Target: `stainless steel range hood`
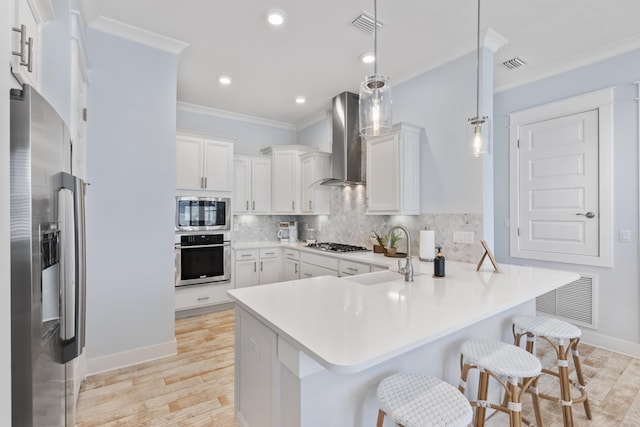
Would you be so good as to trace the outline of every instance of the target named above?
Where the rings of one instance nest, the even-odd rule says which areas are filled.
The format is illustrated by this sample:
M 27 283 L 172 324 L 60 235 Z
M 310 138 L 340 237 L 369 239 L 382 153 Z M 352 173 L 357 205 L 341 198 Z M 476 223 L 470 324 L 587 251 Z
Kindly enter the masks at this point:
M 349 92 L 343 92 L 333 98 L 332 107 L 332 153 L 331 157 L 332 171 L 332 176 L 319 181 L 319 185 L 327 185 L 342 186 L 365 183 L 365 171 L 363 147 L 359 130 L 359 95 Z

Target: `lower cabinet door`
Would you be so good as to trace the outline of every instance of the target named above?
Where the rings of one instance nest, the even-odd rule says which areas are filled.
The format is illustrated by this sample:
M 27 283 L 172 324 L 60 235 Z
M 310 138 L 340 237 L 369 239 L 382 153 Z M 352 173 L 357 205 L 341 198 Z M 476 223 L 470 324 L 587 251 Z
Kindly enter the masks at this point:
M 239 348 L 236 353 L 237 357 L 236 377 L 235 381 L 237 401 L 238 416 L 242 421 L 241 425 L 270 427 L 275 426 L 276 416 L 274 394 L 278 391 L 276 387 L 277 381 L 277 335 L 253 317 L 240 309 L 236 309 L 236 344 Z
M 260 259 L 259 263 L 260 277 L 260 284 L 276 283 L 281 281 L 281 258 L 276 258 Z
M 255 259 L 254 260 L 240 261 L 236 261 L 235 270 L 235 287 L 238 288 L 257 285 L 259 284 L 259 272 L 258 267 L 259 261 Z
M 296 280 L 300 278 L 300 263 L 298 260 L 288 259 L 284 259 L 284 281 Z

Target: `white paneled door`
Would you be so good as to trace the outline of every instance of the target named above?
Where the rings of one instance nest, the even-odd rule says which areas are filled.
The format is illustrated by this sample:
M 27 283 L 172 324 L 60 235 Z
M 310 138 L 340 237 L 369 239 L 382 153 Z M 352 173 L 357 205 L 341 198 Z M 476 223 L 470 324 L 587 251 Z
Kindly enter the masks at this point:
M 518 193 L 518 237 L 520 250 L 572 255 L 599 256 L 599 215 L 598 148 L 599 144 L 598 109 L 585 112 L 518 125 L 518 166 L 519 172 Z

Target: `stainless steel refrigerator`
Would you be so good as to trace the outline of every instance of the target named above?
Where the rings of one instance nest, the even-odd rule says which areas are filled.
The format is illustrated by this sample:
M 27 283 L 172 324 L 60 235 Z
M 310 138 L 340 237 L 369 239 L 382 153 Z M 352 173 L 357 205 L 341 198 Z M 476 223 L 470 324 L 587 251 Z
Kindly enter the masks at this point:
M 84 182 L 71 174 L 71 143 L 69 133 L 63 121 L 47 101 L 30 86 L 25 85 L 22 90 L 11 90 L 10 128 L 11 132 L 10 152 L 11 292 L 12 416 L 13 426 L 58 426 L 73 425 L 78 379 L 73 373 L 77 370 L 74 364 L 84 349 L 85 305 Z

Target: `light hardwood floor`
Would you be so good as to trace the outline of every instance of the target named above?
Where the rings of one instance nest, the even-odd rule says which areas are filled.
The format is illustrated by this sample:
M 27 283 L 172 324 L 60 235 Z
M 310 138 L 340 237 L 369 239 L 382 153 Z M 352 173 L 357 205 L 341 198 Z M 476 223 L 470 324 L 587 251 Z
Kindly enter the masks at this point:
M 100 426 L 238 426 L 234 419 L 233 392 L 234 310 L 224 311 L 176 320 L 177 355 L 164 359 L 89 377 L 81 389 L 78 406 L 77 427 Z M 574 423 L 577 427 L 640 426 L 640 360 L 581 344 L 580 351 L 583 362 L 583 370 L 587 380 L 593 420 L 587 421 L 581 405 L 574 406 Z M 562 427 L 562 417 L 560 407 L 552 402 L 542 401 L 545 425 L 549 427 Z M 498 414 L 488 421 L 487 426 L 504 426 L 509 424 L 506 415 Z M 552 353 L 541 343 L 543 365 L 553 366 Z M 529 396 L 524 396 L 523 412 L 533 420 Z M 556 387 L 549 377 L 540 387 Z
M 159 360 L 117 370 L 87 378 L 80 392 L 76 422 L 78 427 L 104 426 L 236 426 L 233 407 L 234 393 L 234 310 L 225 311 L 176 320 L 177 355 Z

